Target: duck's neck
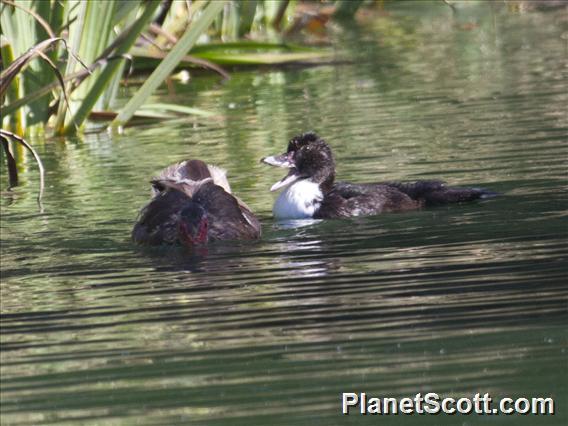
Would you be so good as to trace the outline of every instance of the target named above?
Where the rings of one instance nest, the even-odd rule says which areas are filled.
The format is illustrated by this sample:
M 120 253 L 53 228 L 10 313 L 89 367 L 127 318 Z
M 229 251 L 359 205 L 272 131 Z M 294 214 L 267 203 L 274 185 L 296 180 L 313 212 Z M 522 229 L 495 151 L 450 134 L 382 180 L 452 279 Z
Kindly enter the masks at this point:
M 314 214 L 320 206 L 323 199 L 323 194 L 319 185 L 308 179 L 302 179 L 294 183 L 284 189 L 275 202 L 273 209 L 273 214 L 276 219 L 299 219 L 312 218 Z

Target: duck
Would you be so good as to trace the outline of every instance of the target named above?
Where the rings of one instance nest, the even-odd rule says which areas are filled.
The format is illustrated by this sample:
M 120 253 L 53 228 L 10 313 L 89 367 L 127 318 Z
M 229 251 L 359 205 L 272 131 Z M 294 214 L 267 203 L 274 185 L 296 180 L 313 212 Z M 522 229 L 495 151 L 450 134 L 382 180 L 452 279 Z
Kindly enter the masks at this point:
M 151 201 L 141 209 L 131 234 L 132 240 L 136 243 L 146 245 L 183 245 L 189 247 L 200 246 L 212 241 L 227 240 L 253 240 L 261 237 L 261 224 L 250 208 L 241 200 L 233 195 L 224 170 L 197 159 L 191 159 L 168 166 L 151 180 L 152 188 Z
M 260 161 L 268 165 L 290 169 L 288 173 L 271 187 L 271 191 L 282 190 L 273 207 L 273 214 L 276 219 L 325 219 L 375 215 L 383 213 L 415 210 L 430 206 L 473 201 L 498 195 L 488 190 L 477 188 L 448 187 L 445 182 L 438 180 L 421 180 L 414 182 L 391 182 L 355 184 L 335 181 L 335 163 L 332 151 L 328 143 L 314 132 L 307 132 L 291 138 L 286 151 L 280 155 L 264 157 Z

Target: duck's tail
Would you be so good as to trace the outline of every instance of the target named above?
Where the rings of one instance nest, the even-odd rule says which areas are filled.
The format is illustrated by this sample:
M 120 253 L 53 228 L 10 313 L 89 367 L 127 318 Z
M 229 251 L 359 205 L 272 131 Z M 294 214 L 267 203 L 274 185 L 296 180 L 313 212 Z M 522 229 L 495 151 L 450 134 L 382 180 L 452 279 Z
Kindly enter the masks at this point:
M 387 183 L 392 186 L 405 193 L 413 199 L 419 201 L 427 206 L 440 205 L 444 204 L 464 202 L 495 197 L 500 194 L 495 192 L 481 188 L 448 187 L 443 181 L 418 181 L 410 183 Z

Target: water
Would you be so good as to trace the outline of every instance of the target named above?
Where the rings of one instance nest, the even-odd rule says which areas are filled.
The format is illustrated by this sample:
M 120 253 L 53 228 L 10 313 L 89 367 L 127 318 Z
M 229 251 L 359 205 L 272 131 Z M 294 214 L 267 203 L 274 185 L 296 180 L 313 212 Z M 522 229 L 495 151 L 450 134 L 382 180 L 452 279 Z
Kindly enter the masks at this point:
M 333 40 L 339 55 L 351 61 L 332 66 L 235 72 L 228 83 L 208 75 L 160 92 L 157 101 L 177 101 L 216 112 L 214 120 L 190 119 L 129 127 L 124 135 L 90 134 L 81 139 L 34 141 L 48 172 L 43 214 L 35 203 L 37 175 L 30 158 L 21 176 L 22 184 L 12 193 L 2 192 L 2 330 L 2 424 L 336 424 L 381 421 L 390 424 L 566 424 L 568 396 L 566 342 L 567 305 L 566 148 L 567 128 L 566 15 L 558 12 L 524 14 L 492 12 L 488 6 L 468 7 L 453 17 L 446 5 L 415 12 L 401 4 L 386 18 L 366 18 L 359 27 L 338 30 Z M 270 213 L 274 195 L 267 190 L 283 173 L 258 163 L 259 157 L 281 152 L 292 135 L 313 128 L 330 142 L 336 155 L 340 180 L 367 181 L 443 178 L 453 184 L 480 186 L 503 193 L 502 197 L 477 203 L 367 218 L 296 224 L 275 224 Z M 167 164 L 189 157 L 198 157 L 228 169 L 233 190 L 261 216 L 264 235 L 259 242 L 216 244 L 192 254 L 180 249 L 139 249 L 128 240 L 136 213 L 149 197 L 148 179 Z M 377 418 L 341 414 L 341 392 L 367 392 L 370 396 L 413 397 L 418 391 L 457 397 L 489 392 L 494 398 L 548 396 L 556 399 L 556 416 L 394 416 Z M 8 179 L 2 167 L 2 185 Z

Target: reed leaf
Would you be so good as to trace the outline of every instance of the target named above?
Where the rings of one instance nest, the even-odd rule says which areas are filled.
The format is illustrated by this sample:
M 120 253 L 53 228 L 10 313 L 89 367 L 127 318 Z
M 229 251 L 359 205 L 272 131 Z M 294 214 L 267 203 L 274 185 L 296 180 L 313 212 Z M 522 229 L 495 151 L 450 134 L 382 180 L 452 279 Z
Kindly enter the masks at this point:
M 333 16 L 337 18 L 344 19 L 352 19 L 359 8 L 362 4 L 364 0 L 337 0 L 335 4 L 335 10 Z
M 98 76 L 75 113 L 73 122 L 80 126 L 88 116 L 105 89 L 110 86 L 111 80 L 116 74 L 120 67 L 120 61 L 109 61 Z M 148 2 L 142 15 L 119 36 L 122 40 L 113 53 L 115 55 L 123 55 L 128 52 L 138 37 L 141 31 L 147 26 L 159 4 L 158 2 Z M 71 133 L 75 131 L 75 127 L 68 124 L 64 128 L 63 133 Z
M 215 115 L 214 113 L 201 109 L 174 104 L 158 103 L 153 103 L 151 104 L 146 104 L 142 105 L 140 111 L 167 111 L 176 112 L 189 115 L 196 115 L 204 117 L 211 117 Z
M 191 55 L 186 56 L 180 61 L 179 66 L 191 66 L 196 64 L 211 67 L 206 64 L 231 65 L 271 65 L 310 61 L 312 62 L 328 58 L 334 53 L 327 50 L 317 49 L 289 44 L 245 41 L 247 42 L 213 43 L 196 46 L 191 50 Z M 135 48 L 132 51 L 137 69 L 154 68 L 160 59 L 164 58 L 165 54 L 158 52 L 149 52 L 145 49 Z
M 18 99 L 5 106 L 2 107 L 2 111 L 5 116 L 11 114 L 19 108 L 27 104 L 43 97 L 49 94 L 61 84 L 58 80 L 42 87 L 41 88 Z M 90 75 L 93 69 L 112 60 L 116 60 L 120 58 L 104 58 L 93 63 L 90 67 L 86 67 L 70 75 L 63 76 L 63 82 L 67 83 L 73 80 L 77 80 L 75 84 L 79 84 L 85 78 Z
M 56 37 L 45 40 L 34 46 L 14 60 L 8 67 L 4 69 L 0 75 L 0 102 L 3 102 L 5 94 L 13 79 L 27 67 L 33 59 L 39 56 L 41 57 L 44 51 L 60 41 L 65 42 L 62 38 Z M 53 65 L 55 71 L 60 74 L 58 69 Z
M 311 62 L 316 63 L 320 60 L 333 56 L 333 52 L 273 52 L 251 53 L 225 52 L 213 51 L 211 52 L 202 52 L 194 56 L 222 65 L 277 65 L 289 63 Z
M 18 176 L 17 165 L 15 159 L 10 150 L 8 139 L 0 135 L 0 141 L 4 150 L 6 156 L 8 171 L 9 185 L 9 189 L 10 189 L 18 185 Z
M 71 50 L 75 52 L 79 51 L 82 34 L 81 30 L 84 26 L 85 16 L 88 2 L 82 2 L 79 0 L 69 0 L 65 3 L 66 11 L 65 9 L 66 21 L 71 22 L 69 26 L 68 45 Z M 55 117 L 54 128 L 56 133 L 61 133 L 64 126 L 66 110 L 63 104 L 62 96 L 60 95 L 58 109 Z M 75 59 L 72 57 L 68 57 L 65 70 L 65 75 L 71 74 L 75 71 L 76 63 Z M 69 92 L 72 85 L 68 84 Z
M 133 48 L 131 52 L 136 67 L 139 71 L 148 68 L 155 69 L 159 62 L 167 56 L 167 53 L 149 51 L 145 49 Z M 201 58 L 197 58 L 191 55 L 185 55 L 178 66 L 197 66 L 212 70 L 220 74 L 223 78 L 228 79 L 230 78 L 230 74 L 225 70 L 214 63 Z
M 41 207 L 41 200 L 43 195 L 45 183 L 45 173 L 43 165 L 41 159 L 37 153 L 33 148 L 26 140 L 19 136 L 11 132 L 7 131 L 3 129 L 0 129 L 0 138 L 9 139 L 15 141 L 19 143 L 29 150 L 36 161 L 38 165 L 40 175 L 39 190 L 37 199 Z
M 47 34 L 51 38 L 57 38 L 55 33 L 48 22 L 39 14 L 32 10 L 9 0 L 1 0 L 2 3 L 12 6 L 21 10 L 30 15 L 43 27 Z M 49 7 L 49 3 L 43 2 L 44 5 L 46 3 Z M 41 5 L 42 1 L 38 4 Z
M 103 2 L 90 1 L 86 3 L 83 19 L 79 28 L 79 22 L 76 23 L 77 27 L 73 30 L 81 32 L 78 48 L 75 52 L 88 64 L 93 64 L 109 43 L 112 33 L 113 26 L 112 25 L 113 18 L 116 8 L 116 2 L 113 0 L 107 0 Z M 73 121 L 77 111 L 84 102 L 87 95 L 93 86 L 101 72 L 98 70 L 93 72 L 93 75 L 86 79 L 73 93 L 71 97 L 71 113 L 67 115 L 64 121 L 65 125 L 65 130 L 80 124 Z M 99 101 L 99 96 L 96 97 L 95 103 Z M 71 72 L 76 70 L 74 66 Z
M 197 55 L 203 52 L 208 52 L 216 50 L 225 51 L 251 52 L 274 51 L 299 52 L 312 52 L 317 51 L 311 47 L 301 46 L 296 44 L 284 43 L 261 42 L 253 41 L 237 41 L 239 42 L 215 43 L 211 43 L 195 46 L 190 53 L 193 55 Z
M 184 34 L 166 57 L 119 113 L 119 114 L 111 124 L 112 127 L 119 127 L 126 123 L 136 111 L 155 90 L 169 75 L 193 46 L 199 37 L 209 26 L 224 7 L 225 1 L 211 1 L 203 10 L 201 15 L 194 21 L 191 24 Z
M 2 33 L 6 38 L 12 49 L 13 57 L 17 58 L 21 57 L 42 40 L 37 38 L 35 20 L 30 12 L 33 8 L 33 2 L 29 1 L 19 1 L 17 6 L 10 5 L 4 1 L 2 4 L 2 12 L 0 15 L 0 21 L 2 29 Z M 18 79 L 17 83 L 18 89 L 18 97 L 41 86 L 42 81 L 47 72 L 41 61 L 29 61 L 31 70 L 24 70 L 29 64 L 18 71 Z M 15 126 L 20 129 L 24 129 L 31 123 L 44 119 L 46 109 L 46 105 L 30 104 L 25 107 L 15 119 Z M 6 67 L 10 64 L 3 59 L 3 66 Z
M 2 106 L 2 127 L 12 129 L 18 134 L 23 134 L 24 130 L 25 118 L 24 110 L 20 109 L 13 114 L 12 111 L 6 111 L 6 107 Z M 12 81 L 7 87 L 5 95 L 6 102 L 17 102 L 20 91 L 20 79 L 18 75 L 14 75 Z M 13 50 L 11 44 L 5 44 L 0 47 L 2 60 L 4 66 L 9 66 L 14 60 Z M 4 104 L 4 99 L 1 100 L 0 105 Z M 1 82 L 4 82 L 4 78 L 0 78 Z

